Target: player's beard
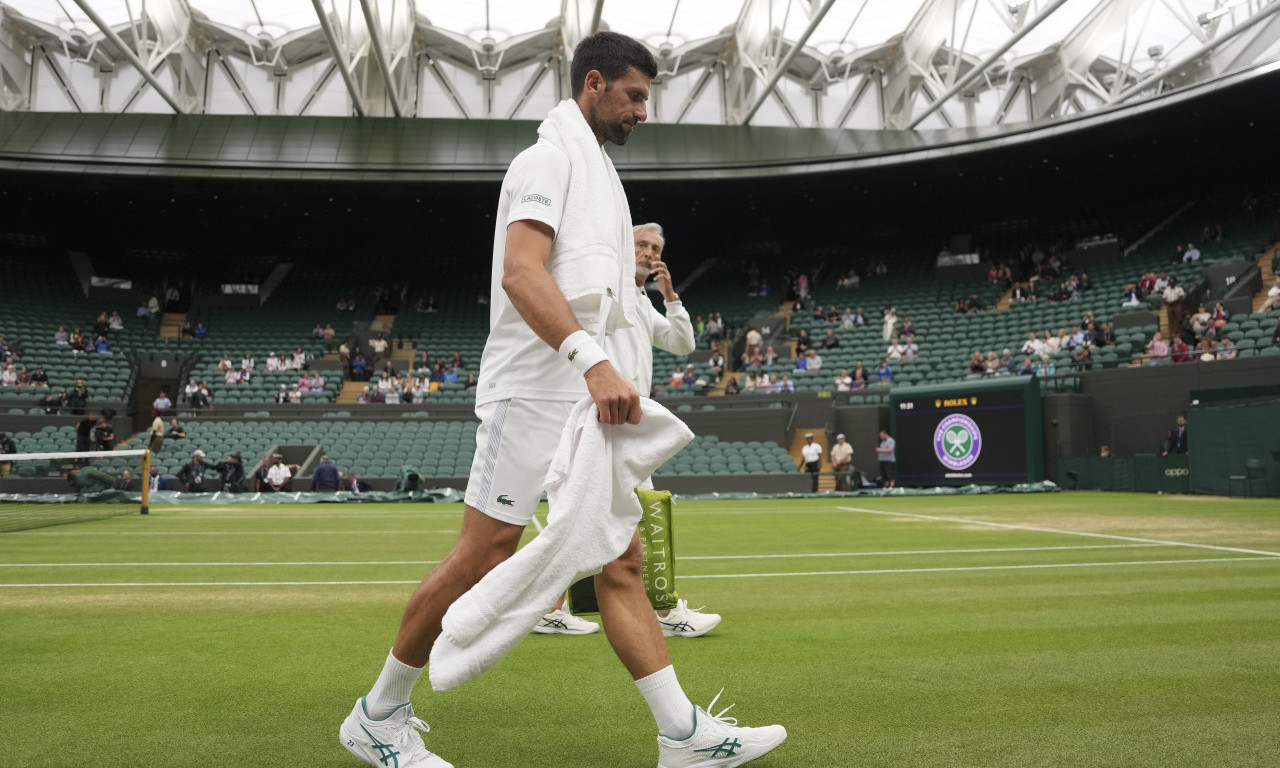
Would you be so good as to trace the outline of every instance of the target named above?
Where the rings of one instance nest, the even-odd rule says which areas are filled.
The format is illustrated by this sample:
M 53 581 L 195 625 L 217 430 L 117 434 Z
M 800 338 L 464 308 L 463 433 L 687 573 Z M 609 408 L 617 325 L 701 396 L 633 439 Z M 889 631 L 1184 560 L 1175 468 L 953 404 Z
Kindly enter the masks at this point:
M 620 118 L 613 121 L 607 121 L 601 118 L 598 106 L 593 108 L 591 117 L 592 127 L 597 134 L 603 136 L 605 140 L 620 146 L 625 145 L 629 137 L 629 133 L 625 128 L 625 120 Z

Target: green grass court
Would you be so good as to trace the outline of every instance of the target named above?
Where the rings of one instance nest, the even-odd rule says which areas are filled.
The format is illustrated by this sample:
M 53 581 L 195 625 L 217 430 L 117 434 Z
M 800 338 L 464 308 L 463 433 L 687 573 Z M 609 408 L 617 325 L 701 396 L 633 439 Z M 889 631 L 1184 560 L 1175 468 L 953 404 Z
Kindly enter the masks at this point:
M 783 723 L 791 733 L 785 745 L 754 764 L 766 768 L 1006 766 L 1274 766 L 1280 763 L 1280 506 L 1275 502 L 1087 493 L 988 496 L 684 502 L 677 507 L 680 594 L 726 617 L 713 634 L 669 643 L 680 679 L 693 701 L 705 707 L 719 689 L 743 725 Z M 182 508 L 0 535 L 0 713 L 5 724 L 0 766 L 357 766 L 337 741 L 337 727 L 380 670 L 412 586 L 451 545 L 461 520 L 459 505 L 310 505 Z M 454 692 L 437 696 L 423 678 L 413 703 L 433 729 L 427 745 L 462 768 L 654 766 L 657 754 L 652 718 L 601 633 L 587 637 L 531 636 L 495 670 Z

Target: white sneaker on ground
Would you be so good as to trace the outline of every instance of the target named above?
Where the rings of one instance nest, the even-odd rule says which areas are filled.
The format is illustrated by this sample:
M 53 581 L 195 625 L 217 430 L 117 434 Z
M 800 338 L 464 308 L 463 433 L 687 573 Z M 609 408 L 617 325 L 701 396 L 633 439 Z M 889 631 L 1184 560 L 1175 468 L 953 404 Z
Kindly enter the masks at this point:
M 600 625 L 578 617 L 561 608 L 544 615 L 533 629 L 534 632 L 544 634 L 557 634 L 580 635 L 590 634 L 599 631 Z
M 785 740 L 787 733 L 782 725 L 773 725 L 754 728 L 737 726 L 736 719 L 722 717 L 733 705 L 714 716 L 695 706 L 695 728 L 693 734 L 682 740 L 674 740 L 662 735 L 658 735 L 659 751 L 658 768 L 731 768 L 745 764 L 769 752 Z M 720 695 L 719 693 L 708 708 L 713 708 Z
M 655 611 L 664 636 L 669 637 L 699 637 L 714 629 L 721 621 L 721 615 L 710 613 L 700 613 L 701 609 L 690 609 L 684 599 L 679 599 L 676 605 L 665 618 Z
M 340 728 L 340 739 L 344 747 L 363 762 L 378 768 L 454 768 L 451 764 L 427 750 L 418 730 L 425 732 L 430 730 L 428 725 L 414 715 L 411 704 L 405 704 L 384 720 L 374 720 L 368 717 L 362 696 Z

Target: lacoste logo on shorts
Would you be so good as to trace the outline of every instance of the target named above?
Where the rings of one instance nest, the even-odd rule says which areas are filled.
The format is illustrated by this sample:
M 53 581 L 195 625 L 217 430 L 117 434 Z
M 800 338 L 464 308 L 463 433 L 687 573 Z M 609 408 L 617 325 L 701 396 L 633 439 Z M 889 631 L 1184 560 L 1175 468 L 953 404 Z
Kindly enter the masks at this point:
M 549 198 L 536 194 L 529 194 L 522 197 L 521 202 L 534 202 L 549 206 L 551 205 L 551 201 Z
M 496 501 L 500 504 L 507 506 L 514 506 L 514 501 L 504 494 L 497 497 Z

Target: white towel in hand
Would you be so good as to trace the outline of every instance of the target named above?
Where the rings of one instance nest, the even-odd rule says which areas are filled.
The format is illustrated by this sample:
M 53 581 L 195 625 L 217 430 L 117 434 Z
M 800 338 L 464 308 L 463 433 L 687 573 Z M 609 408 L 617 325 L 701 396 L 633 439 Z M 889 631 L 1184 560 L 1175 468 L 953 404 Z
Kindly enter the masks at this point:
M 549 263 L 550 274 L 568 301 L 592 294 L 612 295 L 614 302 L 602 327 L 605 333 L 635 325 L 637 308 L 634 287 L 635 266 L 632 221 L 625 193 L 611 160 L 592 132 L 575 100 L 565 100 L 552 109 L 538 129 L 539 136 L 564 152 L 570 160 L 571 172 L 561 223 L 556 235 L 556 258 Z
M 458 687 L 500 662 L 530 631 L 541 617 L 578 577 L 594 573 L 626 551 L 643 512 L 633 490 L 694 437 L 686 425 L 658 403 L 643 397 L 641 424 L 613 426 L 599 423 L 597 406 L 588 397 L 574 406 L 546 477 L 550 509 L 547 528 L 520 551 L 494 569 L 450 607 L 443 618 L 443 631 L 431 650 L 429 675 L 433 689 L 443 691 Z

